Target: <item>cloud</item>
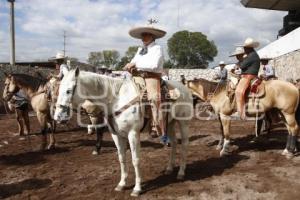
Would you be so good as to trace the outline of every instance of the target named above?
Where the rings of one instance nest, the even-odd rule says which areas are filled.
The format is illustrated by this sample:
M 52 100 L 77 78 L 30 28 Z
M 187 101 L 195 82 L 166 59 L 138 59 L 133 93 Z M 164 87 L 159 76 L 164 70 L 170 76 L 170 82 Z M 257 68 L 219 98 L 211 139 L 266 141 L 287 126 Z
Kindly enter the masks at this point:
M 159 20 L 159 26 L 165 29 L 168 33 L 166 37 L 158 41 L 166 49 L 167 40 L 175 32 L 181 30 L 200 31 L 207 35 L 209 40 L 214 40 L 218 48 L 219 53 L 212 65 L 219 61 L 220 59 L 231 62 L 228 57 L 229 52 L 233 50 L 235 44 L 243 42 L 246 37 L 251 36 L 258 39 L 264 45 L 276 39 L 277 32 L 282 26 L 282 17 L 287 13 L 283 12 L 269 11 L 245 8 L 240 4 L 239 0 L 228 0 L 224 1 L 216 0 L 191 0 L 187 1 L 179 0 L 126 0 L 128 1 L 114 0 L 89 1 L 87 0 L 53 0 L 49 1 L 39 0 L 20 0 L 16 2 L 16 34 L 17 60 L 25 60 L 46 59 L 56 54 L 56 52 L 63 49 L 63 31 L 65 30 L 67 34 L 67 53 L 69 56 L 76 57 L 85 62 L 90 51 L 100 51 L 106 49 L 115 49 L 124 54 L 128 46 L 140 44 L 140 42 L 129 37 L 128 31 L 131 27 L 145 24 L 149 18 L 154 18 Z M 0 7 L 1 12 L 6 22 L 0 24 L 0 32 L 1 46 L 9 47 L 8 26 L 8 6 L 2 4 Z M 4 52 L 0 52 L 0 61 L 6 61 L 9 57 L 9 50 Z

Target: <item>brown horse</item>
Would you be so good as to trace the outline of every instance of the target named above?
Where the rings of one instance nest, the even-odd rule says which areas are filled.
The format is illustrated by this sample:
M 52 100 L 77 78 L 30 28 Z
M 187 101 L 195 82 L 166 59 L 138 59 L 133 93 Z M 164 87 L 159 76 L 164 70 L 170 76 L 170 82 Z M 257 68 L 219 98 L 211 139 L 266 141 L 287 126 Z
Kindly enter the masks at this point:
M 257 100 L 256 98 L 246 98 L 246 104 L 248 107 L 248 115 L 260 115 L 276 107 L 281 112 L 285 119 L 285 124 L 287 128 L 289 135 L 288 135 L 286 147 L 282 154 L 288 157 L 292 157 L 297 149 L 296 147 L 298 131 L 298 123 L 294 114 L 299 111 L 299 91 L 295 86 L 287 82 L 279 80 L 272 80 L 268 81 L 263 81 L 265 88 L 265 94 Z M 220 156 L 231 154 L 229 148 L 230 138 L 230 117 L 236 110 L 236 103 L 234 95 L 228 92 L 226 83 L 217 83 L 202 79 L 196 79 L 198 80 L 187 81 L 186 85 L 200 98 L 205 101 L 209 101 L 213 108 L 216 114 L 218 114 L 220 122 L 221 122 L 222 136 L 216 149 L 221 149 Z
M 51 119 L 50 110 L 46 93 L 47 87 L 47 80 L 35 77 L 25 74 L 5 74 L 6 76 L 5 83 L 5 87 L 3 93 L 3 100 L 9 101 L 15 93 L 22 89 L 28 97 L 30 102 L 33 109 L 37 114 L 37 118 L 39 122 L 41 129 L 42 139 L 41 146 L 41 150 L 44 150 L 47 146 L 47 142 L 48 122 L 53 127 L 53 120 Z M 52 130 L 50 133 L 50 141 L 48 147 L 49 150 L 55 146 L 54 130 L 51 126 Z

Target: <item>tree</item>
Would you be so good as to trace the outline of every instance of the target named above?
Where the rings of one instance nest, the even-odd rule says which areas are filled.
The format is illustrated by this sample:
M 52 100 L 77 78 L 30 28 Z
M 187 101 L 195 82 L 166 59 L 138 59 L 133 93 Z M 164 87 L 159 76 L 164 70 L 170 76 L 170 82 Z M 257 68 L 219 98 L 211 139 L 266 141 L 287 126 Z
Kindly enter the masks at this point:
M 121 59 L 116 66 L 116 70 L 120 70 L 128 63 L 132 60 L 136 53 L 138 49 L 138 46 L 130 46 L 125 53 L 125 54 Z
M 97 67 L 100 66 L 104 65 L 109 68 L 115 68 L 117 63 L 119 62 L 119 59 L 120 55 L 118 51 L 114 50 L 104 50 L 101 52 L 90 52 L 89 55 L 88 59 L 88 63 Z
M 114 69 L 115 68 L 117 63 L 118 63 L 120 55 L 118 51 L 114 50 L 105 50 L 102 52 L 103 56 L 103 62 L 102 64 L 111 69 Z
M 170 59 L 174 66 L 178 68 L 208 68 L 208 62 L 212 62 L 217 54 L 217 48 L 213 41 L 208 41 L 207 36 L 199 32 L 190 32 L 185 30 L 181 31 L 175 33 L 168 41 L 168 51 Z
M 90 52 L 88 58 L 88 63 L 96 67 L 101 65 L 103 61 L 103 56 L 102 52 Z

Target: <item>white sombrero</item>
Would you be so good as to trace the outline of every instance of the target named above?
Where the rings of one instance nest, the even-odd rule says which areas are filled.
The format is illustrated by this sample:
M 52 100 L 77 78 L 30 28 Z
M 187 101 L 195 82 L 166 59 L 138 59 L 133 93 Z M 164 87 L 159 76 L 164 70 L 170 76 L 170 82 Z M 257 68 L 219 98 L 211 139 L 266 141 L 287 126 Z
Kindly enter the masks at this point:
M 66 58 L 64 54 L 60 52 L 58 52 L 55 57 L 54 60 L 63 59 L 65 59 Z
M 219 64 L 220 65 L 226 65 L 224 61 L 220 61 Z
M 254 40 L 254 39 L 249 37 L 249 38 L 246 39 L 243 45 L 237 45 L 243 47 L 257 48 L 259 46 L 259 42 Z
M 155 39 L 158 39 L 163 37 L 164 35 L 165 37 L 166 31 L 164 31 L 160 29 L 148 26 L 144 26 L 146 27 L 139 27 L 133 28 L 129 31 L 129 35 L 133 37 L 133 38 L 142 39 L 142 34 L 145 33 L 149 33 L 153 35 Z
M 271 60 L 273 59 L 265 55 L 264 55 L 260 57 L 260 60 Z
M 232 57 L 237 55 L 241 55 L 245 53 L 243 48 L 241 47 L 237 47 L 235 50 L 229 57 Z

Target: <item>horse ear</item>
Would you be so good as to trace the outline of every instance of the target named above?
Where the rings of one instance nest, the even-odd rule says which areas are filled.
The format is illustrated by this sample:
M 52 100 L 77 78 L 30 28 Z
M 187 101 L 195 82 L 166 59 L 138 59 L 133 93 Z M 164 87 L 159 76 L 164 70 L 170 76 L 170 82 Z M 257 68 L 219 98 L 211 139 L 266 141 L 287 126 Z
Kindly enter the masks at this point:
M 5 77 L 9 77 L 9 75 L 5 72 L 3 72 L 5 76 Z
M 75 73 L 75 77 L 78 77 L 80 71 L 78 66 L 77 68 L 76 66 Z

